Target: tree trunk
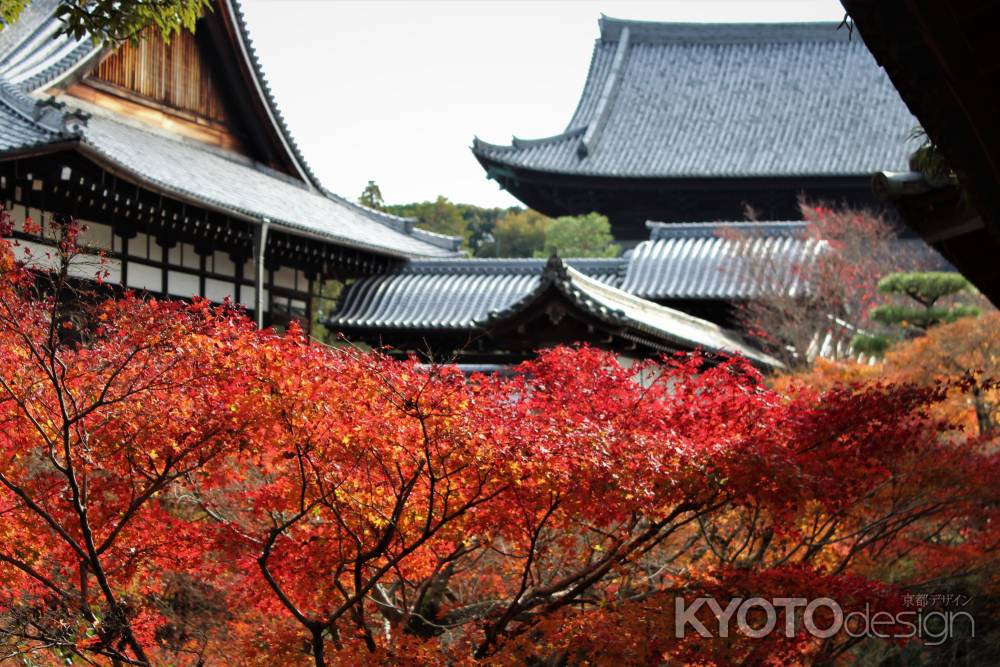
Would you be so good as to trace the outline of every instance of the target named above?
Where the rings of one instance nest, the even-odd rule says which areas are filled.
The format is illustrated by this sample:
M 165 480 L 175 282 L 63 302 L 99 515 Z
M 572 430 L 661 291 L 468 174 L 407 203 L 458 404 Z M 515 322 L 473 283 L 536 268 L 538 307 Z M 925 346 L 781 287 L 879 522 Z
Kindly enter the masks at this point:
M 323 629 L 321 628 L 312 628 L 312 652 L 315 664 L 316 667 L 325 667 Z

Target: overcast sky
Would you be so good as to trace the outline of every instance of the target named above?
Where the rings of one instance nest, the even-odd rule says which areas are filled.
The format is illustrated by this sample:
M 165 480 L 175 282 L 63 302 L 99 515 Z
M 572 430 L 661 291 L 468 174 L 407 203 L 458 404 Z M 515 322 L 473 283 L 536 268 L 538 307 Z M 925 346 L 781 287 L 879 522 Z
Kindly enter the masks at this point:
M 277 102 L 311 166 L 329 189 L 355 199 L 369 179 L 375 179 L 388 203 L 422 201 L 442 194 L 454 201 L 490 206 L 507 206 L 518 202 L 489 180 L 468 149 L 474 136 L 497 143 L 509 143 L 512 134 L 528 139 L 562 132 L 571 116 L 584 83 L 601 13 L 614 17 L 665 21 L 738 22 L 841 20 L 845 12 L 837 0 L 718 0 L 576 1 L 478 0 L 425 2 L 417 0 L 243 0 L 249 27 Z

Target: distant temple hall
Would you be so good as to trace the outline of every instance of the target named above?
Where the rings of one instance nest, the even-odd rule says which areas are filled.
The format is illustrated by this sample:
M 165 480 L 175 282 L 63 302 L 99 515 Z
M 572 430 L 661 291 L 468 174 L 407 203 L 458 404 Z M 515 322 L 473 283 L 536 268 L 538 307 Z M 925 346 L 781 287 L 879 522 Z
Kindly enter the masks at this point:
M 874 171 L 906 169 L 909 153 L 916 147 L 906 140 L 919 125 L 861 40 L 836 23 L 786 24 L 694 24 L 629 21 L 602 17 L 586 84 L 575 112 L 563 134 L 539 139 L 514 139 L 511 145 L 495 145 L 476 139 L 471 149 L 488 176 L 528 206 L 550 216 L 585 214 L 595 211 L 608 216 L 616 239 L 635 242 L 644 239 L 647 219 L 665 222 L 739 220 L 750 205 L 762 220 L 799 219 L 797 200 L 800 195 L 833 203 L 879 206 L 870 189 Z

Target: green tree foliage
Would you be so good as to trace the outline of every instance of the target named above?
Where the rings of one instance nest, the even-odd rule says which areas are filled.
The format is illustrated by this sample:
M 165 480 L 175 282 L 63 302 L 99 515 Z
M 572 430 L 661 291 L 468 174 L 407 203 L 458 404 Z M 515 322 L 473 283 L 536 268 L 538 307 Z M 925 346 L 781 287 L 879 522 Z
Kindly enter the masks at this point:
M 457 205 L 453 203 L 445 197 L 439 195 L 435 200 L 403 205 L 397 205 L 385 206 L 383 210 L 395 215 L 416 218 L 421 228 L 437 233 L 467 238 L 467 223 L 463 217 Z
M 568 257 L 609 257 L 618 255 L 619 247 L 614 243 L 607 217 L 594 213 L 582 216 L 566 216 L 554 220 L 535 211 L 518 207 L 500 208 L 486 208 L 473 205 L 452 202 L 443 195 L 431 201 L 389 205 L 384 203 L 380 189 L 374 181 L 370 181 L 358 199 L 361 204 L 403 217 L 415 218 L 419 227 L 435 232 L 463 238 L 465 248 L 478 257 L 546 257 L 556 248 L 561 255 Z
M 0 20 L 2 20 L 2 25 L 0 25 L 0 29 L 9 25 L 18 20 L 27 3 L 27 0 L 0 0 Z
M 95 43 L 137 41 L 145 28 L 152 28 L 159 32 L 165 41 L 169 41 L 172 35 L 182 30 L 194 31 L 196 21 L 210 5 L 210 0 L 61 0 L 54 11 L 63 23 L 61 31 L 78 39 L 90 35 Z M 0 12 L 4 25 L 9 25 L 19 18 L 29 0 L 0 0 Z
M 872 310 L 871 319 L 889 328 L 902 330 L 903 334 L 911 337 L 922 334 L 936 324 L 953 322 L 959 318 L 979 316 L 982 311 L 977 306 L 958 303 L 939 305 L 940 301 L 971 290 L 971 284 L 959 274 L 947 272 L 915 272 L 911 273 L 892 273 L 882 278 L 878 285 L 879 291 L 885 294 L 905 298 L 906 304 L 893 303 L 880 305 Z M 871 354 L 881 354 L 893 344 L 889 336 L 858 334 L 851 343 L 857 351 Z
M 858 353 L 876 357 L 880 357 L 891 347 L 892 341 L 888 336 L 880 335 L 856 334 L 851 341 L 851 346 L 854 351 Z
M 507 214 L 497 221 L 492 233 L 493 241 L 482 248 L 480 256 L 501 257 L 532 257 L 544 248 L 546 231 L 551 219 L 535 211 L 528 209 Z
M 358 199 L 358 202 L 362 205 L 372 209 L 381 211 L 385 210 L 385 205 L 380 188 L 374 180 L 369 180 Z
M 616 257 L 620 249 L 613 241 L 610 224 L 607 218 L 597 213 L 591 213 L 583 216 L 563 216 L 550 221 L 544 230 L 544 249 L 535 252 L 535 256 L 546 257 L 556 252 L 565 257 Z
M 478 256 L 493 256 L 493 232 L 496 224 L 503 216 L 521 211 L 519 207 L 502 208 L 498 207 L 491 208 L 452 202 L 444 196 L 439 196 L 433 201 L 417 202 L 405 204 L 382 204 L 377 208 L 391 214 L 403 217 L 415 218 L 419 227 L 439 233 L 463 237 L 465 248 Z M 368 205 L 365 199 L 374 183 L 370 182 L 362 196 L 361 203 Z
M 486 208 L 468 204 L 456 204 L 467 226 L 467 240 L 468 246 L 476 256 L 491 256 L 485 253 L 493 250 L 494 229 L 498 221 L 506 215 L 520 212 L 524 209 L 517 207 L 499 208 L 501 207 Z
M 929 308 L 933 307 L 937 301 L 947 296 L 968 290 L 972 285 L 960 274 L 948 272 L 916 272 L 914 273 L 895 273 L 885 276 L 879 283 L 879 290 L 884 293 L 904 295 L 916 301 L 924 307 Z

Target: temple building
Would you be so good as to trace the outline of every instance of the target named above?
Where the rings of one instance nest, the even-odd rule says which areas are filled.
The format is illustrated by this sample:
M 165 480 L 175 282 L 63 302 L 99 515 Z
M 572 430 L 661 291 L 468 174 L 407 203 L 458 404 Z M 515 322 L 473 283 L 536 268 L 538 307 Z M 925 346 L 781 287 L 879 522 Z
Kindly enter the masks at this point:
M 547 260 L 417 260 L 391 274 L 361 281 L 350 286 L 340 308 L 328 321 L 327 326 L 353 339 L 377 345 L 388 344 L 398 352 L 415 352 L 433 360 L 498 367 L 530 358 L 536 350 L 560 344 L 585 343 L 613 350 L 626 358 L 641 358 L 700 349 L 709 353 L 740 354 L 763 368 L 774 369 L 781 363 L 746 343 L 740 335 L 700 318 L 637 297 L 615 287 L 617 267 L 611 262 L 596 260 L 562 260 L 556 255 Z
M 564 133 L 540 139 L 514 139 L 510 145 L 495 145 L 476 138 L 471 149 L 488 176 L 528 206 L 553 217 L 598 212 L 610 218 L 614 236 L 628 245 L 646 238 L 645 222 L 740 220 L 747 205 L 763 220 L 799 219 L 798 196 L 858 206 L 880 206 L 871 191 L 871 174 L 884 169 L 904 169 L 915 145 L 907 140 L 918 124 L 862 41 L 834 23 L 794 24 L 690 24 L 631 21 L 602 17 L 587 80 L 578 105 Z
M 739 332 L 738 308 L 775 286 L 793 295 L 805 289 L 796 271 L 823 252 L 823 242 L 807 236 L 805 222 L 681 222 L 741 219 L 745 203 L 772 220 L 796 219 L 798 195 L 868 204 L 872 171 L 907 163 L 906 137 L 916 124 L 866 49 L 830 24 L 752 26 L 659 24 L 603 19 L 585 92 L 566 134 L 500 148 L 477 141 L 474 150 L 490 175 L 532 207 L 551 215 L 600 211 L 611 218 L 616 236 L 629 242 L 625 256 L 607 259 L 470 259 L 460 256 L 459 239 L 420 230 L 413 221 L 361 207 L 324 189 L 290 135 L 265 81 L 236 0 L 216 0 L 192 33 L 181 31 L 167 43 L 152 29 L 136 42 L 107 46 L 61 34 L 55 0 L 33 0 L 17 21 L 0 32 L 0 200 L 13 217 L 19 253 L 37 256 L 54 240 L 44 225 L 75 219 L 85 224 L 84 244 L 106 255 L 107 282 L 163 298 L 203 297 L 243 304 L 260 326 L 321 317 L 332 333 L 375 346 L 390 345 L 394 353 L 496 368 L 525 359 L 544 346 L 584 342 L 612 350 L 623 360 L 689 350 L 743 355 L 764 369 L 781 364 L 745 341 Z M 335 304 L 313 313 L 326 281 L 338 281 L 343 288 Z
M 806 222 L 669 224 L 653 222 L 648 223 L 649 239 L 616 259 L 452 259 L 410 260 L 381 275 L 359 280 L 346 287 L 335 309 L 326 320 L 328 328 L 353 340 L 437 359 L 451 359 L 470 364 L 508 364 L 527 358 L 534 349 L 558 343 L 586 342 L 638 357 L 699 348 L 711 352 L 740 353 L 768 368 L 778 363 L 746 342 L 738 332 L 737 308 L 770 287 L 790 294 L 805 293 L 800 272 L 822 251 L 823 243 L 806 236 Z
M 778 289 L 789 296 L 805 295 L 804 273 L 824 248 L 824 243 L 808 236 L 807 223 L 799 221 L 695 223 L 646 222 L 650 238 L 627 252 L 623 260 L 625 267 L 621 288 L 634 295 L 709 320 L 720 326 L 735 330 L 740 329 L 739 308 L 753 299 L 764 295 L 765 289 Z
M 616 258 L 483 259 L 418 259 L 406 261 L 379 275 L 358 280 L 344 288 L 336 308 L 324 318 L 328 327 L 354 341 L 391 348 L 395 354 L 415 353 L 426 358 L 476 365 L 506 365 L 529 357 L 534 349 L 561 343 L 585 342 L 639 358 L 699 348 L 708 352 L 740 353 L 764 368 L 779 364 L 743 339 L 742 307 L 757 298 L 809 296 L 808 271 L 828 248 L 827 242 L 814 236 L 805 221 L 690 223 L 646 222 L 648 239 Z M 952 266 L 917 237 L 892 240 L 892 254 L 923 270 L 954 271 Z
M 459 240 L 418 229 L 411 220 L 367 209 L 326 191 L 311 171 L 290 135 L 263 77 L 236 0 L 217 0 L 198 22 L 195 33 L 178 32 L 168 44 L 152 29 L 136 42 L 102 48 L 87 35 L 78 40 L 60 33 L 61 23 L 53 14 L 59 0 L 33 0 L 19 20 L 0 32 L 0 197 L 13 218 L 19 253 L 38 257 L 54 239 L 46 226 L 73 218 L 85 225 L 84 244 L 106 255 L 107 282 L 163 298 L 203 297 L 243 304 L 261 325 L 313 319 L 313 305 L 324 281 L 335 280 L 345 286 L 336 309 L 323 311 L 330 329 L 362 342 L 391 342 L 397 353 L 422 352 L 445 359 L 502 365 L 525 358 L 548 345 L 587 342 L 616 351 L 622 359 L 654 356 L 664 352 L 698 349 L 711 353 L 741 353 L 764 368 L 779 365 L 722 325 L 675 309 L 653 289 L 660 304 L 620 288 L 629 280 L 628 260 L 475 260 L 459 258 Z
M 107 47 L 58 33 L 62 24 L 53 14 L 57 0 L 33 0 L 17 21 L 0 32 L 0 199 L 12 214 L 22 249 L 47 242 L 23 227 L 28 216 L 38 223 L 75 218 L 87 226 L 84 242 L 108 253 L 108 281 L 158 296 L 184 298 L 201 295 L 219 303 L 226 299 L 244 304 L 259 323 L 281 323 L 292 317 L 310 320 L 312 302 L 323 280 L 345 280 L 375 275 L 409 258 L 443 257 L 457 255 L 459 240 L 417 229 L 413 221 L 366 209 L 327 191 L 310 170 L 290 134 L 265 81 L 236 0 L 218 0 L 198 22 L 195 34 L 181 30 L 166 44 L 152 28 L 139 42 Z

